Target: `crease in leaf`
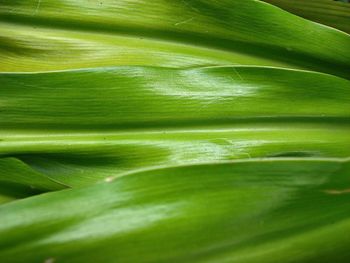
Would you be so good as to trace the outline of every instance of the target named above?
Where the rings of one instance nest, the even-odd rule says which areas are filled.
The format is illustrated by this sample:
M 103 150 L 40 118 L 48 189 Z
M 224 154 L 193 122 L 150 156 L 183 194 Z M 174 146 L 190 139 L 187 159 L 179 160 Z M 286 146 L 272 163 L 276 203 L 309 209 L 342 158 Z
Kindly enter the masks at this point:
M 242 263 L 301 262 L 316 263 L 347 262 L 350 257 L 349 183 L 350 169 L 349 95 L 350 38 L 348 34 L 301 18 L 261 1 L 213 0 L 154 1 L 138 0 L 71 1 L 61 0 L 0 0 L 0 204 L 0 262 L 186 262 L 238 262 Z M 346 16 L 324 20 L 323 11 L 314 13 L 326 23 L 340 23 Z M 326 12 L 343 13 L 335 7 Z M 302 4 L 312 6 L 314 1 Z
M 260 67 L 212 67 L 180 69 L 149 67 L 116 67 L 42 73 L 2 73 L 0 77 L 3 87 L 0 91 L 2 107 L 7 110 L 0 112 L 1 133 L 0 156 L 18 158 L 30 169 L 69 186 L 82 186 L 144 168 L 159 166 L 233 160 L 241 158 L 294 155 L 299 152 L 306 153 L 311 157 L 345 157 L 349 155 L 349 99 L 350 85 L 348 80 L 320 73 Z
M 94 261 L 113 262 L 117 259 L 122 262 L 176 261 L 189 260 L 193 262 L 222 262 L 234 260 L 242 262 L 269 262 L 270 256 L 287 261 L 292 257 L 304 262 L 315 260 L 326 262 L 331 258 L 341 263 L 348 258 L 346 229 L 350 228 L 348 203 L 350 194 L 330 195 L 324 191 L 349 183 L 349 161 L 326 159 L 309 159 L 295 158 L 280 160 L 276 159 L 216 164 L 208 164 L 168 168 L 146 171 L 123 177 L 111 182 L 85 188 L 68 190 L 29 198 L 25 200 L 0 206 L 0 213 L 4 223 L 0 225 L 0 259 L 9 259 L 9 262 L 20 262 L 25 258 L 28 262 L 41 261 L 51 257 L 56 258 L 63 262 L 79 262 Z M 315 253 L 311 254 L 304 248 L 312 246 Z M 68 207 L 76 212 L 71 213 L 61 207 Z M 30 241 L 25 233 L 31 233 Z M 139 251 L 135 255 L 135 245 Z M 5 244 L 18 244 L 13 247 Z
M 200 0 L 171 2 L 163 0 L 150 2 L 143 0 L 134 1 L 128 0 L 118 2 L 107 0 L 101 5 L 97 2 L 90 2 L 80 5 L 63 1 L 46 1 L 40 7 L 40 11 L 36 12 L 37 0 L 19 4 L 13 1 L 1 0 L 0 21 L 4 24 L 1 35 L 11 38 L 10 50 L 18 50 L 28 55 L 15 56 L 2 53 L 2 70 L 9 71 L 36 71 L 97 66 L 126 65 L 169 66 L 181 67 L 185 66 L 239 64 L 277 66 L 308 69 L 330 73 L 349 78 L 347 69 L 350 64 L 348 48 L 350 44 L 349 36 L 339 31 L 324 27 L 290 14 L 266 3 L 250 0 L 245 1 L 227 0 L 218 2 Z M 119 36 L 128 36 L 129 38 L 114 39 L 102 36 L 98 33 L 106 33 Z M 29 52 L 30 48 L 42 49 L 46 59 L 41 58 L 38 52 Z M 57 54 L 54 49 L 60 49 L 59 60 Z M 11 29 L 10 34 L 6 33 L 6 28 Z M 162 44 L 157 40 L 166 40 Z M 15 45 L 24 47 L 18 49 Z M 13 32 L 17 32 L 15 39 Z
M 306 1 L 300 0 L 261 0 L 282 8 L 287 11 L 295 14 L 310 20 L 336 28 L 345 32 L 350 33 L 350 8 L 349 4 L 343 4 L 340 0 L 337 4 L 334 0 L 310 0 Z M 348 2 L 347 0 L 342 2 Z

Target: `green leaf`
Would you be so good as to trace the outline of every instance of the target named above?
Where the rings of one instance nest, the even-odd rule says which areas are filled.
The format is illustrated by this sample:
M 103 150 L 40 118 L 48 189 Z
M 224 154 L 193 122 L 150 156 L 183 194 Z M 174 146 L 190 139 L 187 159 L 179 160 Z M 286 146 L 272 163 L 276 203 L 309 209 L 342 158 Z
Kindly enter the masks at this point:
M 24 198 L 32 195 L 47 191 L 61 190 L 62 189 L 67 188 L 67 186 L 55 181 L 51 178 L 42 173 L 37 172 L 17 158 L 11 157 L 4 157 L 0 159 L 0 204 L 20 198 Z M 0 146 L 1 148 L 1 141 Z
M 287 11 L 295 14 L 310 20 L 336 28 L 345 32 L 350 33 L 350 5 L 332 0 L 307 0 L 309 1 L 301 0 L 261 0 L 282 8 Z M 342 2 L 348 2 L 347 0 Z
M 25 164 L 14 158 L 5 157 L 0 159 L 0 182 L 16 183 L 19 184 L 42 190 L 57 190 L 62 189 L 66 187 L 41 174 L 34 171 L 28 168 Z
M 348 262 L 350 258 L 349 246 L 350 108 L 350 36 L 344 32 L 300 18 L 272 5 L 256 0 L 153 0 L 104 0 L 100 1 L 58 0 L 0 0 L 0 262 L 68 262 L 210 262 L 267 263 L 294 262 L 311 263 Z
M 181 69 L 142 67 L 125 67 L 103 68 L 58 72 L 29 74 L 7 73 L 0 74 L 2 86 L 1 93 L 1 124 L 3 129 L 32 128 L 75 129 L 111 129 L 152 126 L 167 126 L 185 123 L 224 123 L 253 118 L 283 118 L 287 119 L 312 118 L 327 121 L 327 119 L 343 119 L 347 121 L 350 116 L 350 81 L 328 75 L 311 72 L 255 67 L 207 67 L 191 69 Z
M 51 0 L 41 1 L 34 0 L 26 1 L 0 0 L 0 29 L 1 49 L 0 56 L 1 62 L 0 71 L 40 71 L 114 65 L 137 65 L 183 67 L 203 65 L 221 65 L 234 64 L 276 66 L 308 69 L 330 73 L 349 78 L 350 55 L 348 51 L 350 44 L 350 37 L 342 32 L 321 26 L 282 11 L 278 8 L 259 1 L 249 0 L 242 1 L 234 0 L 211 1 L 207 0 L 188 0 L 178 1 L 156 0 L 151 2 L 144 0 L 127 0 L 117 1 L 111 0 L 82 2 L 76 1 Z
M 350 255 L 348 250 L 350 225 L 349 188 L 350 162 L 330 159 L 308 160 L 280 160 L 273 159 L 217 164 L 209 164 L 169 168 L 142 172 L 120 178 L 112 182 L 100 184 L 86 188 L 61 191 L 56 193 L 46 194 L 9 204 L 0 207 L 0 261 L 5 262 L 76 262 L 268 262 L 346 262 Z
M 39 194 L 44 192 L 48 190 L 44 190 L 34 189 L 33 187 L 16 183 L 1 181 L 0 184 L 0 205 L 6 203 L 14 201 L 18 199 L 20 199 Z M 13 174 L 7 174 L 10 176 Z
M 181 69 L 138 67 L 117 67 L 57 72 L 28 74 L 10 73 L 0 74 L 0 80 L 3 85 L 0 94 L 1 99 L 0 122 L 2 129 L 0 133 L 0 156 L 15 158 L 21 164 L 17 169 L 0 171 L 0 177 L 15 177 L 16 172 L 22 173 L 22 165 L 65 185 L 74 186 L 88 185 L 97 181 L 149 167 L 232 160 L 242 158 L 277 156 L 332 157 L 345 157 L 350 155 L 350 128 L 349 123 L 350 81 L 333 76 L 311 72 L 254 67 L 210 67 L 190 69 Z

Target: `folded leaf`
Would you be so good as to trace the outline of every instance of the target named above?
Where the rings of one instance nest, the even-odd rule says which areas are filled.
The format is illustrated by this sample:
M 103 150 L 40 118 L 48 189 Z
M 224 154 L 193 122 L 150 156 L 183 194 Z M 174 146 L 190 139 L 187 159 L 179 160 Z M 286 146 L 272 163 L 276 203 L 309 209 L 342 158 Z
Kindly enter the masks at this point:
M 220 164 L 211 164 L 177 167 L 142 172 L 116 179 L 112 182 L 100 184 L 87 188 L 62 191 L 30 198 L 0 207 L 0 261 L 5 262 L 107 262 L 293 262 L 346 262 L 350 257 L 348 246 L 349 242 L 350 220 L 349 194 L 350 162 L 330 159 L 308 160 L 276 160 L 272 159 Z
M 135 128 L 197 124 L 239 123 L 243 121 L 256 122 L 256 118 L 265 120 L 284 119 L 309 119 L 323 122 L 338 121 L 348 122 L 350 115 L 350 81 L 338 77 L 311 72 L 258 67 L 228 67 L 208 67 L 189 69 L 182 69 L 143 67 L 125 67 L 103 68 L 32 74 L 12 73 L 0 73 L 1 88 L 0 93 L 0 123 L 3 130 L 11 129 L 12 134 L 14 129 L 84 129 L 95 130 Z
M 139 65 L 179 67 L 186 66 L 239 64 L 277 66 L 317 70 L 349 78 L 350 55 L 348 51 L 350 44 L 350 37 L 343 33 L 311 22 L 290 14 L 260 1 L 250 0 L 241 1 L 237 0 L 188 0 L 178 1 L 156 0 L 151 2 L 144 0 L 121 0 L 88 1 L 83 4 L 79 1 L 50 0 L 42 1 L 33 0 L 25 1 L 0 0 L 0 22 L 1 58 L 0 71 L 39 71 L 113 65 Z
M 212 262 L 265 263 L 294 262 L 313 263 L 348 262 L 350 258 L 349 180 L 350 172 L 350 73 L 350 36 L 338 30 L 300 18 L 272 5 L 255 0 L 178 0 L 119 0 L 87 1 L 69 0 L 0 0 L 0 262 L 70 262 Z
M 43 192 L 48 191 L 60 190 L 68 187 L 63 184 L 56 181 L 43 173 L 37 172 L 17 158 L 11 157 L 5 157 L 0 159 L 0 204 L 5 203 L 9 201 L 15 200 L 18 198 L 23 198 Z M 0 146 L 1 148 L 1 141 Z
M 153 167 L 195 163 L 227 161 L 240 158 L 301 156 L 308 157 L 345 157 L 350 155 L 350 128 L 349 123 L 350 81 L 320 73 L 253 67 L 211 67 L 191 69 L 176 69 L 141 67 L 117 67 L 46 73 L 26 74 L 10 73 L 0 74 L 0 79 L 4 86 L 0 91 L 0 122 L 2 129 L 0 133 L 0 156 L 17 159 L 18 169 L 0 171 L 0 177 L 17 178 L 16 173 L 21 173 L 24 165 L 30 170 L 68 186 L 82 186 L 142 169 Z
M 287 11 L 308 19 L 336 28 L 345 32 L 350 33 L 350 5 L 343 3 L 339 2 L 337 3 L 333 0 L 307 0 L 309 1 L 301 0 L 261 0 L 282 8 Z M 344 3 L 349 1 L 345 0 Z

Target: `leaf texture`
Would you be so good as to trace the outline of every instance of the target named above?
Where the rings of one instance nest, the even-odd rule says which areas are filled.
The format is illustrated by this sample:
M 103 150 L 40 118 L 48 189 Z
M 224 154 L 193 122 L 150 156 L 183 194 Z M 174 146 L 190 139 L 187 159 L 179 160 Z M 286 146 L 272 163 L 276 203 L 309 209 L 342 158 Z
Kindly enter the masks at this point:
M 282 8 L 287 11 L 308 19 L 336 28 L 345 32 L 350 33 L 350 4 L 340 2 L 336 3 L 332 0 L 311 0 L 307 1 L 299 0 L 262 0 Z
M 0 227 L 0 259 L 4 262 L 43 262 L 47 260 L 62 262 L 257 262 L 326 262 L 332 261 L 345 262 L 350 257 L 348 248 L 350 224 L 349 217 L 349 185 L 350 167 L 348 161 L 326 160 L 272 160 L 243 161 L 221 164 L 209 164 L 161 169 L 142 172 L 123 177 L 109 183 L 99 184 L 88 188 L 68 190 L 39 196 L 1 206 L 0 213 L 2 220 Z
M 272 156 L 339 157 L 349 156 L 350 142 L 349 122 L 350 112 L 350 81 L 319 73 L 256 67 L 210 67 L 190 69 L 182 69 L 139 67 L 116 67 L 59 72 L 27 74 L 7 73 L 0 75 L 3 87 L 0 91 L 3 109 L 0 113 L 3 130 L 1 134 L 0 153 L 4 158 L 12 157 L 45 176 L 69 186 L 85 185 L 94 182 L 147 167 L 174 165 L 199 162 L 224 161 L 241 158 L 264 157 Z M 9 173 L 4 169 L 4 175 Z
M 86 1 L 74 0 L 0 0 L 0 262 L 54 263 L 59 262 L 132 262 L 273 263 L 288 262 L 313 263 L 346 262 L 350 260 L 349 244 L 350 108 L 350 36 L 342 31 L 301 18 L 270 4 L 255 0 L 178 0 L 117 0 Z M 310 20 L 317 16 L 322 22 L 337 27 L 348 18 L 340 4 L 317 13 L 322 3 L 294 1 L 305 10 L 311 10 Z M 332 14 L 328 21 L 323 14 Z
M 140 65 L 180 67 L 235 64 L 277 66 L 315 70 L 349 78 L 350 57 L 349 53 L 350 39 L 346 34 L 311 22 L 289 14 L 271 5 L 253 0 L 241 1 L 233 0 L 213 1 L 209 0 L 175 1 L 158 0 L 150 2 L 145 0 L 129 0 L 115 1 L 111 0 L 83 2 L 58 0 L 39 1 L 35 0 L 25 1 L 0 0 L 0 15 L 2 44 L 1 71 L 41 71 L 72 68 L 117 65 Z

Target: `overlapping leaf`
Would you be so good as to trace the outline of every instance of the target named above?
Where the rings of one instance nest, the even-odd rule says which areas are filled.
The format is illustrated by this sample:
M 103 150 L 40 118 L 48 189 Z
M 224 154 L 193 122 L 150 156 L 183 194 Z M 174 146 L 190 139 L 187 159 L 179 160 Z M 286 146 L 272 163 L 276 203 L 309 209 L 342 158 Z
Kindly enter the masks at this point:
M 262 0 L 264 1 L 273 4 L 282 8 L 290 12 L 305 18 L 336 28 L 345 32 L 350 33 L 350 5 L 342 2 L 350 2 L 348 1 L 340 1 L 336 3 L 334 0 L 310 0 L 306 1 L 302 0 Z
M 57 0 L 39 1 L 35 0 L 25 1 L 0 0 L 0 31 L 2 46 L 0 70 L 5 71 L 18 71 L 49 70 L 110 65 L 145 65 L 181 67 L 179 66 L 238 64 L 277 66 L 318 70 L 349 78 L 350 55 L 348 51 L 350 44 L 348 35 L 297 17 L 265 3 L 251 0 L 244 1 L 228 0 L 217 1 L 207 0 L 191 0 L 175 1 L 157 0 L 152 2 L 144 0 L 119 0 L 89 1 L 85 2 Z
M 5 262 L 109 262 L 301 262 L 346 262 L 350 255 L 348 250 L 350 225 L 349 216 L 349 163 L 333 160 L 266 160 L 178 167 L 142 172 L 120 178 L 110 183 L 101 184 L 91 187 L 48 194 L 9 204 L 0 207 L 2 222 L 0 226 L 0 261 Z
M 243 67 L 215 67 L 192 69 L 175 69 L 140 67 L 118 67 L 51 73 L 23 74 L 0 74 L 3 87 L 0 92 L 4 111 L 0 112 L 3 140 L 0 145 L 0 154 L 6 158 L 11 157 L 44 175 L 68 185 L 85 185 L 95 181 L 148 167 L 212 161 L 225 161 L 240 158 L 275 156 L 323 156 L 344 157 L 349 156 L 350 142 L 349 109 L 350 97 L 350 81 L 324 74 L 269 68 Z M 15 169 L 10 174 L 18 173 Z
M 338 30 L 305 20 L 266 3 L 250 0 L 194 0 L 172 1 L 161 0 L 45 1 L 0 0 L 0 135 L 0 203 L 13 202 L 0 205 L 0 262 L 241 262 L 349 262 L 349 207 L 350 95 L 350 36 Z M 69 189 L 47 194 L 42 192 Z

